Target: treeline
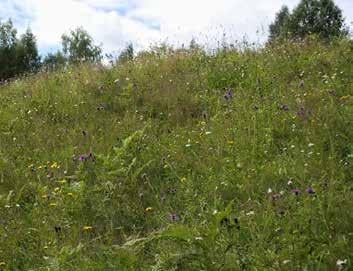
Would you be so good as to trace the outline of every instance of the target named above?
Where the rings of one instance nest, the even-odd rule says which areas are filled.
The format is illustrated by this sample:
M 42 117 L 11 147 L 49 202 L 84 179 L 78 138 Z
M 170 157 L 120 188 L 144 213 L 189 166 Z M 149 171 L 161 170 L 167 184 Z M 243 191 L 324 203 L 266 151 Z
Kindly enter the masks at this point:
M 15 77 L 22 74 L 36 72 L 41 69 L 52 70 L 65 65 L 73 65 L 86 62 L 100 62 L 103 58 L 101 46 L 95 45 L 91 36 L 82 28 L 78 28 L 67 34 L 62 35 L 62 49 L 54 53 L 50 53 L 43 58 L 39 56 L 36 39 L 29 28 L 21 37 L 17 37 L 17 31 L 10 20 L 5 22 L 0 22 L 0 81 Z M 284 6 L 276 15 L 275 21 L 269 26 L 269 43 L 275 42 L 285 39 L 302 39 L 309 35 L 315 35 L 322 39 L 328 39 L 339 37 L 347 37 L 349 34 L 348 28 L 345 24 L 341 9 L 336 5 L 333 0 L 302 0 L 291 12 L 288 7 Z M 115 60 L 113 56 L 106 55 L 111 63 L 122 62 L 134 59 L 134 49 L 131 43 Z M 192 48 L 192 41 L 190 48 Z
M 95 45 L 93 40 L 86 30 L 81 27 L 74 30 L 67 34 L 63 34 L 61 38 L 62 49 L 54 53 L 50 53 L 42 58 L 39 54 L 36 38 L 29 28 L 22 36 L 18 37 L 16 28 L 13 25 L 12 20 L 4 22 L 0 22 L 0 82 L 27 73 L 34 73 L 40 70 L 52 70 L 67 65 L 75 65 L 88 62 L 95 63 L 99 63 L 103 58 L 102 49 L 100 45 Z M 131 43 L 120 55 L 118 58 L 119 61 L 125 61 L 133 58 L 134 50 Z M 116 59 L 111 61 L 116 63 Z

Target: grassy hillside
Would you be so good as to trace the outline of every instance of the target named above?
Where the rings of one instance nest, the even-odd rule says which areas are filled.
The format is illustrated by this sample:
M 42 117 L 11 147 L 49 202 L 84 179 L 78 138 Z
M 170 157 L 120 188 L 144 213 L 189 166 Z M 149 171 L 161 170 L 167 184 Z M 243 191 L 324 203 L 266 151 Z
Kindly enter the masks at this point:
M 208 56 L 200 50 L 172 50 L 162 47 L 140 55 L 135 61 L 110 69 L 83 66 L 16 81 L 0 87 L 0 270 L 66 271 L 73 270 L 286 270 L 353 270 L 353 45 L 351 41 L 338 41 L 328 45 L 309 40 L 304 43 L 275 45 L 271 48 L 241 51 L 225 49 Z

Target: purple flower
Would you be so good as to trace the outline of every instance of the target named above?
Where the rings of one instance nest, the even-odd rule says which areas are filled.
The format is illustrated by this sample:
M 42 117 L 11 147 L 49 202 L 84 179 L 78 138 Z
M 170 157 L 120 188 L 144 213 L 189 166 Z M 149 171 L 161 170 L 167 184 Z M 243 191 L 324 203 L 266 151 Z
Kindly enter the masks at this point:
M 170 213 L 169 215 L 169 219 L 172 221 L 179 221 L 180 219 L 181 218 L 177 215 L 179 214 L 174 213 Z
M 84 155 L 80 155 L 78 159 L 79 161 L 83 161 L 86 160 L 87 156 L 83 154 Z
M 80 161 L 84 161 L 90 159 L 94 160 L 94 158 L 92 152 L 88 153 L 90 154 L 81 154 L 78 159 Z
M 299 195 L 301 192 L 301 190 L 297 188 L 295 189 L 293 189 L 292 192 L 293 193 L 296 195 Z
M 315 194 L 315 192 L 313 188 L 312 187 L 308 187 L 305 191 L 309 194 Z
M 224 95 L 225 100 L 229 100 L 233 98 L 233 93 L 231 89 L 229 89 L 231 88 L 227 89 Z

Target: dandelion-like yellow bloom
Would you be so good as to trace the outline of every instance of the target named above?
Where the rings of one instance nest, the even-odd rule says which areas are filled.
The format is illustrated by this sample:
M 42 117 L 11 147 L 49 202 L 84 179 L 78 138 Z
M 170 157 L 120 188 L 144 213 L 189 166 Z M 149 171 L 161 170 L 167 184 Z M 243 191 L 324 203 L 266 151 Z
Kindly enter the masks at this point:
M 185 183 L 187 179 L 185 178 L 187 177 L 183 177 L 179 180 L 183 183 Z
M 83 229 L 83 231 L 92 231 L 93 229 L 93 227 L 91 226 L 85 226 L 81 229 Z
M 152 212 L 153 210 L 153 208 L 151 207 L 147 207 L 145 210 L 145 212 Z
M 67 181 L 65 179 L 61 179 L 63 180 L 58 181 L 58 183 L 63 184 L 65 184 Z
M 51 168 L 55 169 L 56 168 L 60 168 L 60 167 L 57 162 L 54 162 L 51 166 Z

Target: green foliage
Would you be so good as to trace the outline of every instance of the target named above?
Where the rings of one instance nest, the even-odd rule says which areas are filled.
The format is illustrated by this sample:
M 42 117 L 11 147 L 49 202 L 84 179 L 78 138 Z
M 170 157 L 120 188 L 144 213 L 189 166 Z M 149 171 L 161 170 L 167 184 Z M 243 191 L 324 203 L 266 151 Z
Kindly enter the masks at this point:
M 0 22 L 0 80 L 5 80 L 16 76 L 25 73 L 29 73 L 37 71 L 40 67 L 40 58 L 38 54 L 38 48 L 37 50 L 36 40 L 30 29 L 27 29 L 26 33 L 22 35 L 18 41 L 17 36 L 17 30 L 13 26 L 11 20 L 4 23 Z
M 17 48 L 18 67 L 19 67 L 18 73 L 30 72 L 34 72 L 38 71 L 41 65 L 40 59 L 36 42 L 36 39 L 30 29 L 27 29 L 26 33 L 22 35 L 18 45 Z
M 302 0 L 295 8 L 291 14 L 286 6 L 285 6 L 278 12 L 274 23 L 270 25 L 270 40 L 274 40 L 280 38 L 303 38 L 309 35 L 315 34 L 324 39 L 328 39 L 334 37 L 348 36 L 348 32 L 345 26 L 341 9 L 337 6 L 335 4 L 333 0 Z
M 123 63 L 128 61 L 132 61 L 134 58 L 134 48 L 132 43 L 130 43 L 120 54 L 117 60 L 118 63 Z
M 66 34 L 62 35 L 62 41 L 63 51 L 65 55 L 71 63 L 76 64 L 86 62 L 99 62 L 102 58 L 102 49 L 98 46 L 94 45 L 92 37 L 82 28 L 78 28 L 75 30 L 71 31 L 69 35 Z
M 63 66 L 67 63 L 67 60 L 63 53 L 59 51 L 55 52 L 57 53 L 50 53 L 43 59 L 43 63 L 42 64 L 45 69 L 50 70 L 55 70 Z
M 209 55 L 199 48 L 175 49 L 165 44 L 135 55 L 134 60 L 107 69 L 85 64 L 38 74 L 0 86 L 0 243 L 0 270 L 105 270 L 282 270 L 352 270 L 353 218 L 352 212 L 353 178 L 353 83 L 351 76 L 353 61 L 352 40 L 335 40 L 320 43 L 316 38 L 298 42 L 283 42 L 255 50 L 251 48 L 236 49 L 222 48 Z

